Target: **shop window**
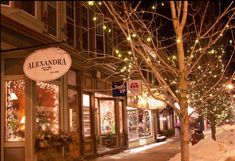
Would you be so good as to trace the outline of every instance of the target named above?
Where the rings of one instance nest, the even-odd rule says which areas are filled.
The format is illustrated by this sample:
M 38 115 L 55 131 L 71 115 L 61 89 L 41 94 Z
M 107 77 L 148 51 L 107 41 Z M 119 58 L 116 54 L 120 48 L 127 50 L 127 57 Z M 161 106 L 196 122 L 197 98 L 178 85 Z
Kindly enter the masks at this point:
M 168 129 L 168 120 L 167 116 L 161 114 L 159 117 L 160 119 L 160 130 L 164 130 Z
M 86 138 L 87 137 L 91 136 L 91 130 L 90 115 L 90 95 L 86 94 L 83 94 L 83 105 L 82 112 L 83 128 L 83 134 Z
M 76 110 L 78 106 L 78 94 L 77 90 L 69 89 L 68 90 L 68 101 L 69 117 L 69 130 L 72 131 L 76 131 L 77 127 L 77 112 Z
M 77 113 L 78 107 L 78 98 L 77 81 L 77 76 L 76 71 L 70 70 L 68 72 L 68 91 L 67 95 L 68 95 L 67 101 L 68 105 L 68 110 L 69 126 L 69 130 L 72 131 L 76 131 L 76 130 L 78 126 L 78 111 Z
M 37 82 L 36 85 L 36 127 L 38 131 L 38 132 L 49 131 L 53 132 L 54 133 L 58 133 L 59 129 L 59 86 L 55 84 L 43 82 Z
M 101 134 L 108 134 L 117 132 L 115 130 L 115 118 L 114 105 L 114 101 L 112 100 L 100 100 L 100 116 L 101 130 Z
M 119 101 L 119 123 L 120 123 L 119 127 L 119 131 L 122 135 L 123 133 L 123 105 L 122 101 Z
M 5 106 L 5 140 L 8 141 L 24 141 L 25 139 L 25 90 L 25 82 L 22 80 L 7 80 L 9 81 L 5 81 L 5 89 L 6 93 Z
M 138 114 L 137 110 L 129 110 L 127 111 L 128 127 L 128 131 L 129 131 L 128 133 L 129 141 L 135 140 L 139 138 L 138 133 Z
M 171 127 L 171 122 L 170 115 L 168 115 L 167 118 L 167 128 L 170 129 Z
M 139 121 L 138 127 L 139 137 L 146 137 L 151 135 L 151 114 L 149 110 L 139 110 L 138 115 L 138 123 Z

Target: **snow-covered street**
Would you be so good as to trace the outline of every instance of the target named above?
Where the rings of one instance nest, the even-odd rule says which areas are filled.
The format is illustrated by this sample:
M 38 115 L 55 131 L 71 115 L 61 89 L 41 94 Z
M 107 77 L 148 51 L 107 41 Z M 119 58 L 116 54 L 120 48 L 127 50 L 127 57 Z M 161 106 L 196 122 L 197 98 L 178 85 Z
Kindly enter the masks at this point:
M 216 136 L 217 141 L 212 140 L 210 135 L 210 131 L 206 132 L 206 136 L 204 140 L 202 140 L 198 143 L 195 145 L 190 147 L 190 161 L 235 161 L 235 125 L 224 125 L 224 126 L 217 128 L 217 131 Z M 180 161 L 180 153 L 178 153 L 175 157 L 171 158 L 170 161 Z

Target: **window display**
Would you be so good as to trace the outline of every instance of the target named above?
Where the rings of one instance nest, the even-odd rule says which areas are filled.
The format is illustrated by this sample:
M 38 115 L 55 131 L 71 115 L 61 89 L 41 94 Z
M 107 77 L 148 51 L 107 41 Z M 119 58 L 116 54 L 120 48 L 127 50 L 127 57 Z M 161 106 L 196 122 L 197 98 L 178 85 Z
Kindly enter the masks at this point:
M 132 140 L 138 139 L 139 138 L 138 133 L 138 114 L 137 110 L 129 110 L 127 111 L 128 121 L 128 126 L 129 134 L 128 132 L 129 138 L 130 142 Z
M 83 95 L 83 110 L 82 108 L 83 114 L 82 112 L 83 116 L 83 129 L 84 133 L 83 133 L 85 137 L 90 136 L 91 136 L 91 129 L 90 125 L 91 127 L 90 120 L 90 95 L 84 94 Z
M 115 118 L 114 105 L 114 101 L 112 100 L 100 100 L 100 116 L 101 130 L 101 134 L 108 134 L 117 132 L 115 130 Z
M 9 81 L 5 81 L 5 89 L 6 93 L 5 104 L 5 140 L 8 141 L 24 141 L 25 139 L 25 90 L 25 82 L 22 80 L 7 80 Z
M 36 85 L 36 98 L 37 102 L 36 107 L 36 127 L 39 132 L 42 131 L 50 131 L 54 133 L 58 133 L 59 129 L 59 86 L 51 83 L 39 82 L 37 82 Z
M 138 120 L 139 122 L 138 127 L 139 137 L 143 137 L 150 136 L 151 134 L 151 114 L 149 110 L 139 110 L 138 116 Z
M 129 110 L 127 112 L 128 121 L 129 139 L 130 141 L 145 137 L 147 137 L 151 135 L 151 112 L 150 110 L 146 110 L 138 109 L 138 110 L 134 108 L 129 107 Z

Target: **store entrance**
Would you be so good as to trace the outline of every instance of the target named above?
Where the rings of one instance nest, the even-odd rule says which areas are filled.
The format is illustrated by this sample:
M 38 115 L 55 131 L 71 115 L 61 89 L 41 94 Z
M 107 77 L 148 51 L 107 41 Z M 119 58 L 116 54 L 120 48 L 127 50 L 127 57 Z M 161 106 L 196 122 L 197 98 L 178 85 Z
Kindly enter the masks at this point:
M 97 149 L 98 153 L 102 153 L 102 152 L 110 150 L 110 148 L 113 148 L 117 146 L 117 138 L 116 123 L 115 100 L 111 98 L 96 98 L 96 122 L 97 126 L 96 131 Z
M 123 115 L 124 113 L 123 104 L 123 100 L 114 98 L 109 96 L 96 94 L 95 101 L 95 107 L 96 111 L 95 115 L 96 123 L 96 147 L 98 155 L 102 155 L 110 152 L 119 148 L 123 146 L 125 146 L 124 123 L 123 119 L 124 119 Z

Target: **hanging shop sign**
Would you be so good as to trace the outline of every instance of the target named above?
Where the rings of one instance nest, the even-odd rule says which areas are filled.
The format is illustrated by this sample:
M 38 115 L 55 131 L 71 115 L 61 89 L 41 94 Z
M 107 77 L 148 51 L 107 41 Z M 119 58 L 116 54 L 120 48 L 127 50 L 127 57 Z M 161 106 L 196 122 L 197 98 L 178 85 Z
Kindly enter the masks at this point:
M 23 66 L 23 70 L 26 76 L 31 79 L 35 81 L 51 81 L 56 79 L 62 76 L 70 69 L 72 62 L 70 55 L 65 51 L 59 48 L 51 47 L 52 48 L 41 49 L 34 52 L 27 57 L 25 61 Z
M 131 80 L 127 82 L 128 97 L 129 96 L 136 96 L 141 95 L 142 91 L 142 87 L 141 80 Z
M 121 81 L 119 82 L 112 82 L 112 93 L 113 97 L 124 96 L 128 95 L 127 94 L 126 82 Z

